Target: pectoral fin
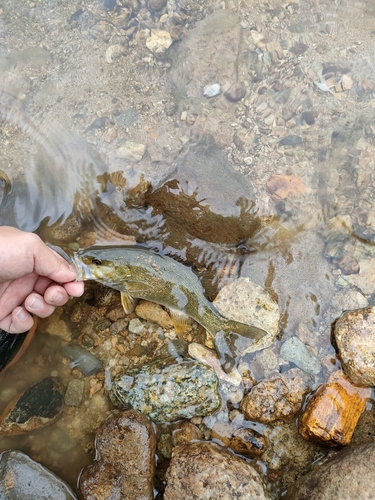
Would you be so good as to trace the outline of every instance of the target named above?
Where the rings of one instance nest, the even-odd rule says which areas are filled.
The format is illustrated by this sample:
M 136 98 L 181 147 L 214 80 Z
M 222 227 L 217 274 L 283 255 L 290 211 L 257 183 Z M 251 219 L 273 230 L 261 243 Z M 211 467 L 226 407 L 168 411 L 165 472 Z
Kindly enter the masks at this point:
M 189 330 L 191 327 L 190 317 L 188 315 L 181 311 L 177 309 L 170 308 L 169 310 L 172 321 L 173 322 L 176 333 L 180 334 L 185 332 Z
M 126 314 L 130 314 L 134 311 L 137 304 L 137 299 L 132 296 L 131 295 L 124 292 L 121 292 L 121 303 Z

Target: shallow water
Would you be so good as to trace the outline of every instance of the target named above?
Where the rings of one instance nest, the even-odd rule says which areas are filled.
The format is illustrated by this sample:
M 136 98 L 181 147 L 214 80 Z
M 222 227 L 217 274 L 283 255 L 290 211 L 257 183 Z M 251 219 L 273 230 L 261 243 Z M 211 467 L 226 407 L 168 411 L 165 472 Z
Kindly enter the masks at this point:
M 271 350 L 278 356 L 281 342 L 299 331 L 301 323 L 308 328 L 312 347 L 324 361 L 322 373 L 314 381 L 315 386 L 325 380 L 337 362 L 330 340 L 331 325 L 347 305 L 343 296 L 350 289 L 374 304 L 375 282 L 364 270 L 374 260 L 375 218 L 375 70 L 372 62 L 375 51 L 375 11 L 371 1 L 262 2 L 257 0 L 219 3 L 169 2 L 160 13 L 147 8 L 148 3 L 119 4 L 115 11 L 105 11 L 104 2 L 87 1 L 79 10 L 74 2 L 28 1 L 5 1 L 0 8 L 0 55 L 1 85 L 0 104 L 2 161 L 0 165 L 0 223 L 39 232 L 46 241 L 76 248 L 98 242 L 141 241 L 193 267 L 202 279 L 210 299 L 230 278 L 247 275 L 277 298 L 282 316 L 279 338 Z M 93 445 L 88 444 L 100 419 L 110 411 L 98 396 L 93 421 L 79 427 L 80 412 L 68 407 L 58 424 L 18 438 L 0 438 L 0 451 L 14 446 L 25 451 L 74 485 L 80 468 L 90 461 Z M 61 342 L 46 334 L 42 323 L 39 336 L 17 366 L 1 375 L 2 405 L 32 383 L 55 371 L 66 383 L 71 375 L 68 362 L 59 356 Z M 145 45 L 152 29 L 169 30 L 174 43 L 165 53 L 153 54 Z M 220 82 L 222 93 L 209 99 L 203 96 L 203 87 Z M 257 381 L 266 375 L 254 356 L 247 357 Z M 49 353 L 39 364 L 35 362 L 43 349 Z M 79 325 L 71 329 L 74 338 L 79 335 Z M 297 469 L 306 466 L 293 457 Z M 124 141 L 130 152 L 123 154 Z

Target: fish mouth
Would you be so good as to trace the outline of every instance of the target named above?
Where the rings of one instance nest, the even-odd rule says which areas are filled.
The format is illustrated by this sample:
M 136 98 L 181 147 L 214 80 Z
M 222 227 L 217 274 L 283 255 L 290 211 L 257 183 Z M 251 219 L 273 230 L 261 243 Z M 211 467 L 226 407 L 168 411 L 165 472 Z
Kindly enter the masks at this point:
M 76 275 L 77 273 L 76 281 L 84 281 L 94 279 L 94 276 L 90 267 L 83 262 L 82 261 L 79 257 L 77 253 L 73 253 L 72 260 L 73 263 L 76 269 Z

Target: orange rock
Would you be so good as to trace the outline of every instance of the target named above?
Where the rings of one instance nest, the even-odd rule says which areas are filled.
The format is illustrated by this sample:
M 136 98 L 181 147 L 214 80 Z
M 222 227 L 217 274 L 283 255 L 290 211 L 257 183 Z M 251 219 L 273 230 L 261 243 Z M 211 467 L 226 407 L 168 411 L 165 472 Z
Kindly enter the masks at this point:
M 272 198 L 276 201 L 289 197 L 293 198 L 298 194 L 304 194 L 306 191 L 306 187 L 300 178 L 292 174 L 290 175 L 283 175 L 273 174 L 267 183 L 267 190 L 271 195 Z
M 304 438 L 313 440 L 332 447 L 349 444 L 356 426 L 359 418 L 365 409 L 367 401 L 371 394 L 371 389 L 355 386 L 345 374 L 341 371 L 335 371 L 329 378 L 326 385 L 317 390 L 308 403 L 300 420 L 299 431 Z

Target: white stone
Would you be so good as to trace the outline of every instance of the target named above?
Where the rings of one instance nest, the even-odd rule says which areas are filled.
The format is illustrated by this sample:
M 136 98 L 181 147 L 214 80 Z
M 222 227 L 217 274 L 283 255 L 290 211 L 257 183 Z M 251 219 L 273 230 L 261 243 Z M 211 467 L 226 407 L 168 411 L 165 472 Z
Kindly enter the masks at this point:
M 280 315 L 278 306 L 267 291 L 247 277 L 243 277 L 237 279 L 230 284 L 223 287 L 215 299 L 213 303 L 215 307 L 222 315 L 228 319 L 251 325 L 265 330 L 267 333 L 264 337 L 247 348 L 242 354 L 253 352 L 269 347 L 274 340 L 278 332 L 278 326 Z
M 146 148 L 144 144 L 137 143 L 130 141 L 126 141 L 117 149 L 116 153 L 117 157 L 128 160 L 139 162 L 142 158 L 145 152 Z
M 157 54 L 161 54 L 167 50 L 171 45 L 173 41 L 169 32 L 162 30 L 153 30 L 150 37 L 146 41 L 146 46 L 152 53 Z

